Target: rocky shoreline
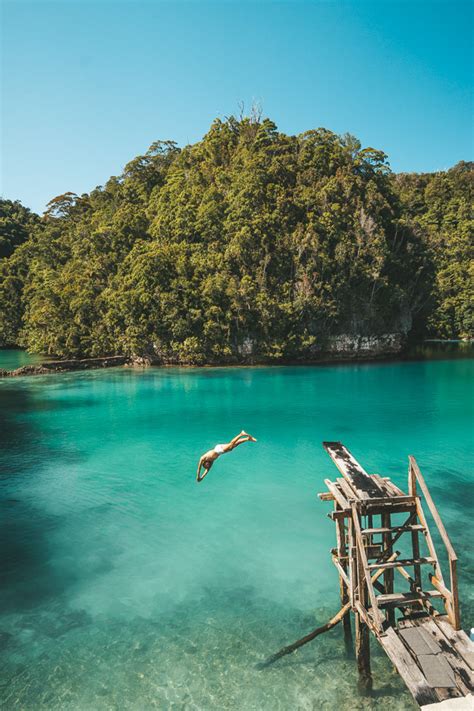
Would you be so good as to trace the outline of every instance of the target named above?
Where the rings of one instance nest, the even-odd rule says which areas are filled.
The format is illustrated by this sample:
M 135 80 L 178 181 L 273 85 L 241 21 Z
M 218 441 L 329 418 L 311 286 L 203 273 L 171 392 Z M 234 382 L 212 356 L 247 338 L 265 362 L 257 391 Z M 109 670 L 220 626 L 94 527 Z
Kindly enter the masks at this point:
M 374 337 L 341 335 L 328 340 L 324 349 L 315 349 L 309 357 L 298 359 L 272 361 L 256 357 L 249 353 L 238 359 L 234 359 L 224 362 L 210 362 L 202 365 L 213 367 L 225 366 L 260 365 L 297 365 L 326 364 L 334 362 L 372 361 L 396 357 L 401 354 L 403 347 L 403 338 L 398 334 L 388 334 Z M 132 367 L 166 366 L 185 367 L 193 364 L 182 362 L 178 359 L 163 359 L 154 354 L 139 356 L 110 356 L 94 358 L 73 359 L 46 361 L 41 363 L 25 365 L 14 370 L 0 369 L 0 378 L 42 375 L 75 371 L 125 366 Z
M 111 356 L 109 357 L 47 361 L 42 363 L 23 366 L 14 370 L 10 370 L 0 369 L 0 377 L 10 377 L 40 375 L 72 371 L 115 367 L 130 364 L 130 359 L 125 356 Z

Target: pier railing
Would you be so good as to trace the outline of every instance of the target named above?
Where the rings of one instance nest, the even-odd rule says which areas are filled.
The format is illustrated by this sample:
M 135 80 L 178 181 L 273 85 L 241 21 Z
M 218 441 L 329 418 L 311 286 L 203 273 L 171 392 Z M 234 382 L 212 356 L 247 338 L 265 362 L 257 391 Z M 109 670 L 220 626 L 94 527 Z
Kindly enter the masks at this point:
M 435 573 L 429 576 L 433 586 L 442 594 L 448 618 L 455 630 L 461 630 L 460 619 L 457 570 L 457 556 L 427 486 L 423 476 L 414 457 L 409 455 L 408 483 L 410 495 L 415 498 L 418 516 L 425 528 L 426 541 L 431 555 L 435 560 Z M 418 483 L 446 549 L 448 557 L 450 574 L 450 590 L 446 585 L 442 573 L 438 557 L 432 541 L 417 491 L 417 483 Z M 419 571 L 415 570 L 415 576 L 419 575 Z

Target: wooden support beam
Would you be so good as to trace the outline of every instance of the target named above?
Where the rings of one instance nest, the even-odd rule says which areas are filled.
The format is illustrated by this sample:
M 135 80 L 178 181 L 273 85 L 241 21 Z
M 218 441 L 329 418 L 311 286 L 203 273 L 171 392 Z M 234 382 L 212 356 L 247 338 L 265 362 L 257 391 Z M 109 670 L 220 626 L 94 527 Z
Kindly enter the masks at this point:
M 324 625 L 317 628 L 304 637 L 285 647 L 262 663 L 257 667 L 261 669 L 264 668 L 278 659 L 294 651 L 305 644 L 311 641 L 321 634 L 331 629 L 341 621 L 351 611 L 351 604 L 349 601 L 345 606 L 340 609 L 339 612 Z M 357 604 L 363 617 L 376 635 L 376 631 L 366 611 L 361 608 L 359 601 Z M 382 575 L 382 571 L 378 571 L 370 577 L 372 584 L 375 584 L 380 576 Z M 396 551 L 392 556 L 394 560 L 398 554 Z M 358 589 L 357 587 L 354 592 L 357 593 Z
M 370 634 L 368 625 L 361 618 L 360 612 L 355 612 L 355 652 L 359 675 L 359 684 L 366 690 L 372 689 L 372 680 L 370 660 Z
M 389 556 L 393 551 L 392 536 L 390 531 L 391 525 L 391 514 L 388 512 L 381 515 L 381 526 L 389 530 L 382 534 L 383 546 Z M 393 569 L 386 569 L 384 573 L 384 582 L 385 594 L 388 595 L 392 594 L 394 589 L 394 573 Z M 386 612 L 386 620 L 392 627 L 395 623 L 395 611 L 390 607 Z
M 359 516 L 356 505 L 352 503 L 352 520 L 354 528 L 357 550 L 358 566 L 359 588 L 359 600 L 365 608 L 367 604 L 365 593 L 366 589 L 373 609 L 374 618 L 381 631 L 382 627 L 383 618 L 378 608 L 375 594 L 371 580 L 369 570 L 370 566 L 368 564 L 361 534 L 361 529 L 359 520 Z M 377 565 L 380 567 L 388 564 L 379 564 Z
M 336 524 L 337 552 L 339 559 L 332 558 L 339 572 L 340 594 L 341 605 L 345 607 L 350 597 L 349 592 L 351 583 L 347 574 L 347 563 L 338 561 L 345 559 L 347 555 L 346 534 L 345 524 L 343 519 L 337 519 Z M 352 635 L 350 615 L 345 615 L 343 619 L 343 625 L 345 646 L 348 651 L 352 646 Z

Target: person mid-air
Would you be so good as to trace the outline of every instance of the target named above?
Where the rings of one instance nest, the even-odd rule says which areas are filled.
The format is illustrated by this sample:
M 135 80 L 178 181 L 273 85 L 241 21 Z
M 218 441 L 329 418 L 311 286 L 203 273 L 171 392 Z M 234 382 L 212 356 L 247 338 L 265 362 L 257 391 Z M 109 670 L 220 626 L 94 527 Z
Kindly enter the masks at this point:
M 244 431 L 236 436 L 227 444 L 218 444 L 212 449 L 203 454 L 199 460 L 196 479 L 198 483 L 203 480 L 218 457 L 223 454 L 231 451 L 239 445 L 249 441 L 256 442 L 256 439 Z M 205 470 L 201 476 L 201 469 Z

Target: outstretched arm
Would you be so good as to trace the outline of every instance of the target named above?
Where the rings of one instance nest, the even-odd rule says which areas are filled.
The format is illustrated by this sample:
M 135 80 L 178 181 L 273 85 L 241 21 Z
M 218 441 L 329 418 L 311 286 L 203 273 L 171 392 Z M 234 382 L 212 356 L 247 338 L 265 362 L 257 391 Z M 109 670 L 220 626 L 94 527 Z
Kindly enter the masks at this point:
M 199 460 L 198 465 L 196 479 L 197 481 L 201 481 L 200 472 L 200 471 L 202 467 L 202 458 L 203 460 L 202 456 Z

